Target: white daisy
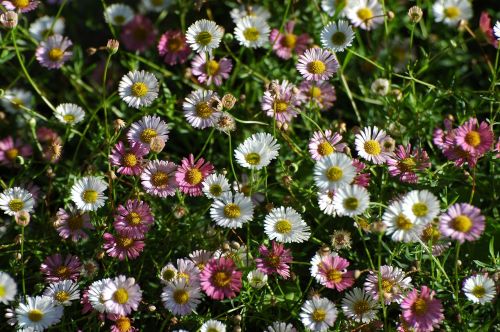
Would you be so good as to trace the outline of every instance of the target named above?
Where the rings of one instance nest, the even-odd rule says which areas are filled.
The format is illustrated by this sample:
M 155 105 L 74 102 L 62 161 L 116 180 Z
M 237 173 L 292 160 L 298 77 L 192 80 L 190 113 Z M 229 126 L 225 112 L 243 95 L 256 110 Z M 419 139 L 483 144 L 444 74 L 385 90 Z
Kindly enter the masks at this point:
M 216 24 L 215 22 L 206 19 L 202 19 L 197 21 L 191 25 L 188 29 L 186 33 L 186 40 L 187 42 L 193 50 L 200 54 L 210 52 L 218 47 L 221 41 L 224 34 L 224 29 Z
M 87 294 L 88 294 L 88 298 L 89 302 L 93 308 L 95 310 L 103 314 L 106 310 L 106 307 L 104 303 L 103 292 L 104 288 L 110 283 L 112 279 L 106 278 L 105 279 L 99 280 L 94 282 L 89 286 Z
M 327 331 L 331 327 L 332 327 L 337 317 L 338 313 L 333 302 L 325 298 L 321 298 L 315 295 L 311 300 L 308 300 L 302 305 L 300 314 L 301 320 L 304 326 L 312 331 Z
M 14 279 L 8 274 L 4 272 L 0 271 L 0 303 L 7 304 L 11 301 L 13 301 L 14 300 L 17 293 L 17 285 Z
M 199 286 L 188 285 L 184 279 L 180 279 L 169 283 L 163 288 L 163 292 L 161 294 L 161 299 L 164 307 L 175 315 L 190 315 L 196 308 L 200 302 L 201 294 Z
M 215 320 L 212 319 L 207 321 L 200 327 L 200 332 L 226 332 L 226 327 L 222 322 Z
M 21 302 L 15 310 L 18 327 L 24 331 L 42 331 L 59 322 L 63 314 L 63 307 L 55 304 L 51 298 L 44 296 L 38 296 L 34 297 L 27 297 L 25 302 Z
M 440 211 L 439 201 L 436 196 L 427 190 L 414 190 L 406 194 L 402 202 L 403 210 L 404 214 L 406 215 L 416 223 L 427 224 L 437 217 Z
M 85 113 L 83 109 L 79 106 L 75 104 L 68 103 L 64 103 L 57 106 L 54 112 L 55 117 L 61 122 L 66 124 L 73 125 L 78 123 L 82 121 L 85 117 Z
M 472 18 L 473 12 L 471 4 L 469 0 L 437 0 L 434 4 L 432 8 L 436 23 L 437 22 L 442 22 L 450 26 L 456 26 L 462 20 L 468 20 Z
M 149 147 L 152 139 L 156 137 L 161 138 L 165 143 L 168 139 L 169 129 L 167 124 L 159 117 L 155 115 L 151 116 L 147 115 L 140 120 L 131 124 L 130 128 L 127 134 L 128 140 L 132 143 L 137 142 Z
M 31 108 L 33 101 L 33 94 L 29 91 L 22 89 L 12 88 L 14 89 L 6 89 L 3 96 L 1 100 L 3 106 L 7 112 L 14 114 L 18 113 L 23 114 L 18 111 L 22 110 L 22 107 Z
M 499 40 L 500 42 L 500 21 L 496 21 L 496 22 L 493 28 L 494 32 L 495 37 L 496 35 L 497 40 Z
M 267 44 L 269 40 L 270 28 L 266 21 L 259 17 L 253 16 L 247 16 L 238 21 L 237 21 L 234 33 L 236 38 L 242 46 L 253 48 L 257 48 L 262 47 Z
M 160 270 L 159 277 L 162 283 L 167 284 L 175 279 L 178 273 L 178 271 L 176 267 L 170 262 L 166 265 Z
M 248 197 L 241 193 L 235 193 L 234 195 L 230 192 L 228 192 L 223 194 L 212 203 L 210 211 L 210 215 L 213 221 L 218 225 L 222 227 L 233 228 L 239 228 L 243 226 L 243 224 L 249 221 L 253 218 L 253 205 L 250 197 Z
M 0 207 L 4 212 L 5 214 L 13 216 L 20 211 L 24 211 L 29 212 L 33 211 L 34 205 L 35 203 L 32 194 L 28 191 L 22 188 L 18 187 L 9 188 L 0 194 Z
M 235 157 L 237 162 L 243 167 L 251 169 L 259 170 L 269 165 L 271 161 L 277 157 L 279 153 L 280 146 L 272 135 L 265 133 L 257 133 L 248 138 L 235 149 Z
M 153 74 L 143 70 L 139 71 L 135 70 L 136 71 L 131 71 L 127 74 L 123 76 L 119 84 L 119 96 L 130 106 L 138 109 L 144 106 L 149 106 L 158 96 L 159 84 L 157 78 Z
M 164 10 L 169 6 L 171 5 L 172 1 L 173 0 L 142 0 L 142 4 L 147 11 L 158 12 L 160 12 Z
M 285 243 L 296 242 L 300 243 L 308 240 L 311 234 L 309 227 L 299 214 L 292 207 L 279 207 L 277 208 L 273 208 L 265 218 L 264 222 L 265 226 L 265 232 L 270 239 Z
M 128 278 L 124 275 L 120 275 L 106 284 L 102 292 L 105 307 L 107 312 L 119 315 L 129 315 L 133 310 L 137 310 L 139 304 L 142 298 L 142 292 L 139 286 L 135 282 L 135 278 Z
M 421 223 L 416 223 L 413 218 L 408 217 L 403 211 L 403 206 L 401 201 L 394 201 L 386 209 L 382 217 L 382 222 L 387 226 L 386 233 L 387 235 L 391 235 L 391 240 L 398 242 L 417 242 L 420 235 L 424 229 L 425 225 Z
M 206 197 L 209 198 L 214 199 L 219 197 L 223 194 L 230 191 L 229 183 L 227 179 L 224 175 L 213 173 L 206 177 L 202 183 L 203 187 L 202 190 Z
M 366 293 L 360 288 L 354 288 L 354 289 L 346 293 L 345 297 L 342 299 L 342 303 L 341 307 L 344 315 L 352 319 L 356 322 L 361 323 L 368 323 L 375 319 L 378 307 L 378 303 L 370 294 Z
M 67 306 L 71 305 L 71 301 L 80 299 L 80 292 L 77 283 L 70 280 L 64 280 L 57 282 L 51 283 L 45 290 L 43 294 L 45 296 L 52 298 L 56 303 L 60 305 Z
M 126 24 L 132 20 L 134 16 L 134 12 L 130 6 L 120 3 L 116 3 L 106 7 L 104 14 L 105 21 L 110 24 L 117 26 L 121 26 Z
M 317 187 L 323 191 L 330 190 L 334 190 L 350 184 L 354 179 L 356 175 L 356 168 L 352 165 L 352 161 L 346 154 L 335 152 L 324 157 L 317 161 L 314 167 L 314 180 Z
M 365 30 L 370 30 L 376 27 L 384 22 L 384 15 L 382 7 L 378 0 L 351 0 L 345 10 L 345 12 L 347 17 L 355 27 L 359 27 Z
M 265 286 L 268 280 L 268 278 L 267 274 L 266 274 L 261 271 L 256 269 L 249 272 L 247 276 L 247 280 L 248 280 L 250 286 L 254 288 L 259 289 Z
M 267 328 L 267 332 L 297 332 L 297 330 L 292 324 L 284 322 L 275 321 L 273 324 L 268 326 Z
M 496 298 L 496 289 L 495 282 L 490 278 L 486 275 L 478 274 L 467 278 L 464 282 L 462 289 L 468 299 L 475 303 L 483 304 L 491 302 Z
M 333 198 L 335 194 L 334 191 L 331 191 L 327 190 L 329 191 L 319 192 L 317 194 L 318 204 L 321 211 L 326 214 L 332 216 L 336 216 L 336 212 L 333 203 Z
M 88 176 L 90 177 L 84 177 L 80 179 L 75 182 L 71 189 L 71 199 L 80 210 L 85 211 L 94 211 L 103 206 L 107 197 L 103 193 L 107 188 L 107 183 L 99 177 Z
M 363 213 L 368 207 L 370 200 L 369 193 L 364 187 L 357 185 L 349 185 L 336 190 L 333 200 L 334 207 L 337 212 L 338 216 L 348 216 L 352 217 L 357 216 Z
M 322 0 L 321 3 L 321 7 L 324 12 L 331 17 L 333 17 L 334 16 L 336 11 L 338 10 L 342 11 L 340 13 L 341 16 L 345 16 L 345 12 L 344 9 L 347 5 L 348 7 L 349 0 Z
M 385 163 L 387 159 L 391 154 L 383 149 L 383 141 L 388 137 L 385 131 L 376 127 L 365 127 L 360 133 L 356 134 L 355 139 L 355 146 L 359 156 L 363 158 L 376 164 L 381 164 Z
M 343 52 L 347 47 L 351 46 L 354 39 L 355 35 L 351 27 L 347 21 L 343 20 L 339 20 L 338 22 L 332 22 L 327 25 L 323 29 L 321 33 L 321 42 L 323 47 L 332 50 L 336 52 Z
M 241 5 L 238 7 L 234 8 L 230 11 L 230 15 L 234 23 L 237 24 L 238 21 L 247 16 L 253 16 L 258 17 L 265 21 L 269 20 L 271 16 L 270 12 L 265 8 L 261 6 L 257 5 L 253 5 L 249 6 L 245 5 Z
M 218 118 L 219 114 L 218 110 L 215 108 L 211 101 L 212 97 L 217 97 L 217 94 L 211 90 L 197 89 L 189 94 L 185 99 L 183 103 L 184 116 L 187 120 L 189 124 L 196 128 L 202 129 L 214 126 Z
M 44 16 L 37 19 L 30 24 L 29 31 L 31 36 L 38 41 L 41 41 L 48 37 L 52 35 L 57 34 L 63 35 L 65 27 L 65 22 L 63 18 L 58 18 L 56 21 L 54 17 Z

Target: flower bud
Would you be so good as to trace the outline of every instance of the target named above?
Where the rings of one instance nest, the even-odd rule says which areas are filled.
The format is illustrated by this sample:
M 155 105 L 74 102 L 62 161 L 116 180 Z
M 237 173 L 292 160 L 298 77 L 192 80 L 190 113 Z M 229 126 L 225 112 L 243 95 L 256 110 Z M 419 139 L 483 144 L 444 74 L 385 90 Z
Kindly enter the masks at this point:
M 419 22 L 422 18 L 423 16 L 423 12 L 421 8 L 417 6 L 414 6 L 409 9 L 408 14 L 410 21 L 411 22 L 415 24 Z
M 18 15 L 16 12 L 12 11 L 8 11 L 6 12 L 1 14 L 0 17 L 0 23 L 3 27 L 11 29 L 17 26 L 18 22 Z
M 151 139 L 150 146 L 151 151 L 158 154 L 159 153 L 164 149 L 165 145 L 165 140 L 158 136 L 156 136 Z
M 114 39 L 108 39 L 106 47 L 107 49 L 110 54 L 114 54 L 118 51 L 119 47 L 119 41 Z
M 26 211 L 20 211 L 15 214 L 15 220 L 17 224 L 24 227 L 28 225 L 30 222 L 30 214 Z

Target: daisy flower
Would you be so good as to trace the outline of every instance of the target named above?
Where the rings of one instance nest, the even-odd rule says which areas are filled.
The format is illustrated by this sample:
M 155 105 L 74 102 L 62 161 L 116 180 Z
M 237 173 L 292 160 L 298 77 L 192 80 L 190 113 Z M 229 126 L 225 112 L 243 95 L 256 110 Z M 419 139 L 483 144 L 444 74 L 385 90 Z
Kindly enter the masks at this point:
M 202 190 L 207 198 L 215 199 L 221 197 L 225 193 L 230 192 L 230 188 L 229 183 L 227 179 L 224 175 L 214 173 L 206 177 L 203 182 L 203 186 Z
M 143 71 L 131 71 L 127 74 L 123 76 L 119 84 L 118 92 L 121 99 L 127 103 L 131 107 L 138 109 L 144 106 L 149 106 L 158 96 L 159 84 L 157 78 L 151 73 L 141 70 Z
M 426 286 L 422 286 L 421 288 L 420 295 L 417 289 L 413 289 L 410 293 L 408 293 L 401 304 L 402 315 L 405 322 L 417 332 L 422 332 L 433 331 L 435 327 L 439 326 L 444 319 L 443 308 L 440 300 L 435 298 L 435 292 L 430 289 Z
M 258 17 L 265 21 L 267 21 L 271 18 L 271 14 L 265 7 L 257 5 L 241 5 L 238 7 L 234 8 L 230 11 L 230 15 L 235 25 L 238 21 L 247 16 L 251 16 Z
M 344 17 L 344 9 L 347 5 L 348 4 L 348 0 L 322 0 L 321 3 L 321 7 L 324 12 L 329 16 L 332 17 L 335 15 L 336 11 L 340 11 L 340 15 Z
M 174 281 L 177 275 L 177 268 L 171 263 L 169 263 L 163 267 L 160 271 L 159 276 L 160 279 L 163 284 L 167 284 L 172 281 Z
M 34 0 L 11 0 L 7 1 L 2 1 L 2 5 L 4 6 L 6 10 L 11 11 L 17 11 L 23 13 L 25 13 L 33 10 L 37 8 L 40 3 L 40 1 Z
M 203 250 L 196 250 L 189 254 L 189 259 L 195 264 L 197 268 L 201 271 L 203 270 L 207 262 L 213 257 L 213 253 L 211 251 Z
M 12 216 L 16 215 L 18 212 L 23 211 L 29 212 L 33 211 L 34 205 L 35 203 L 32 194 L 28 191 L 22 188 L 18 187 L 10 188 L 3 191 L 0 195 L 0 207 L 4 212 L 6 214 Z
M 379 294 L 382 294 L 385 304 L 388 305 L 393 302 L 400 303 L 403 299 L 404 295 L 412 286 L 411 281 L 411 277 L 407 277 L 402 269 L 392 266 L 385 265 L 381 266 L 379 271 L 370 271 L 364 284 L 364 290 L 372 296 L 375 300 L 379 300 Z M 380 283 L 379 280 L 379 273 L 380 275 Z
M 268 326 L 266 331 L 264 332 L 297 332 L 297 330 L 292 324 L 284 322 L 275 321 L 273 324 Z
M 365 188 L 358 185 L 348 185 L 340 188 L 336 191 L 333 200 L 333 204 L 336 211 L 339 216 L 348 216 L 352 217 L 360 215 L 365 212 L 368 207 L 370 200 L 369 193 Z
M 414 190 L 406 194 L 402 202 L 403 213 L 416 223 L 428 224 L 430 222 L 439 215 L 440 209 L 439 202 L 436 196 L 427 190 Z
M 179 187 L 180 191 L 190 196 L 202 196 L 202 183 L 205 178 L 213 172 L 214 167 L 209 161 L 205 162 L 205 158 L 200 158 L 195 162 L 193 154 L 189 154 L 188 158 L 183 158 L 180 165 L 177 168 L 175 175 L 175 179 Z
M 132 323 L 132 319 L 128 317 L 121 315 L 111 314 L 109 314 L 105 317 L 110 320 L 115 322 L 115 324 L 111 326 L 110 332 L 138 332 L 139 330 L 131 325 Z
M 10 136 L 0 140 L 0 165 L 12 167 L 12 166 L 16 165 L 16 160 L 18 156 L 25 158 L 30 157 L 33 152 L 31 146 L 27 144 L 25 144 L 18 138 L 14 139 Z
M 496 21 L 496 22 L 493 28 L 495 37 L 500 41 L 500 21 Z
M 71 208 L 68 213 L 65 209 L 60 208 L 56 214 L 57 219 L 55 223 L 55 227 L 59 234 L 63 239 L 71 238 L 72 242 L 76 242 L 82 239 L 87 239 L 88 237 L 87 232 L 86 234 L 85 229 L 93 230 L 94 226 L 90 222 L 90 217 L 88 213 L 84 213 L 80 212 L 75 209 Z
M 14 279 L 8 274 L 2 271 L 0 271 L 0 303 L 7 304 L 15 299 L 15 297 L 17 293 L 17 285 Z
M 104 233 L 103 236 L 104 243 L 103 248 L 110 257 L 117 258 L 121 261 L 127 258 L 131 260 L 137 258 L 143 250 L 145 245 L 143 240 L 145 235 L 141 234 L 134 238 L 127 236 L 123 234 L 119 234 L 114 236 L 109 233 Z
M 385 131 L 376 127 L 365 127 L 360 133 L 356 134 L 355 138 L 355 142 L 356 150 L 359 156 L 368 161 L 370 161 L 376 164 L 384 164 L 390 155 L 391 154 L 383 150 L 383 141 L 388 137 Z
M 196 55 L 192 63 L 192 74 L 197 77 L 197 79 L 200 84 L 204 84 L 208 86 L 213 83 L 217 86 L 221 85 L 223 80 L 229 78 L 229 74 L 232 68 L 232 64 L 231 60 L 224 57 L 219 60 L 220 61 L 215 60 L 213 56 L 208 57 L 208 62 L 207 59 L 207 53 Z
M 181 64 L 185 62 L 191 52 L 190 48 L 186 41 L 185 35 L 179 30 L 169 30 L 162 34 L 158 43 L 157 47 L 159 54 L 163 59 L 164 62 L 169 65 L 172 66 L 176 64 Z
M 481 209 L 466 203 L 457 203 L 450 206 L 446 212 L 440 216 L 440 230 L 443 235 L 462 243 L 465 241 L 473 241 L 479 239 L 485 228 L 485 218 L 481 213 Z
M 199 286 L 200 281 L 200 271 L 193 261 L 189 259 L 177 259 L 177 268 L 176 279 L 185 280 L 187 284 Z
M 370 30 L 376 27 L 384 22 L 384 13 L 381 4 L 376 0 L 350 0 L 348 5 L 345 9 L 345 13 L 347 17 L 355 27 L 359 27 L 364 30 Z
M 88 294 L 88 300 L 94 310 L 98 311 L 100 313 L 104 313 L 106 310 L 105 302 L 103 296 L 103 291 L 107 285 L 111 283 L 111 279 L 106 278 L 104 279 L 95 281 L 89 286 L 87 294 Z
M 311 48 L 307 50 L 300 56 L 296 67 L 300 74 L 307 80 L 320 81 L 329 79 L 333 74 L 337 72 L 339 65 L 335 55 L 326 49 L 316 48 Z
M 273 208 L 265 218 L 264 222 L 265 226 L 265 232 L 270 240 L 275 240 L 279 242 L 288 243 L 295 242 L 300 243 L 308 240 L 311 234 L 309 227 L 299 214 L 292 207 L 279 207 L 277 208 Z
M 295 23 L 294 21 L 290 21 L 285 24 L 284 28 L 284 32 L 282 33 L 277 29 L 272 29 L 269 38 L 271 44 L 274 51 L 278 57 L 286 60 L 291 58 L 294 51 L 297 55 L 300 55 L 306 50 L 310 40 L 309 34 L 305 33 L 299 35 L 293 34 Z
M 308 300 L 302 305 L 300 315 L 301 320 L 304 326 L 312 331 L 326 331 L 333 326 L 337 317 L 338 313 L 337 309 L 335 307 L 334 303 L 327 299 L 315 296 L 310 300 Z
M 464 281 L 462 289 L 466 296 L 469 300 L 475 303 L 484 304 L 494 301 L 496 297 L 496 289 L 495 282 L 485 274 L 476 274 L 478 275 L 471 276 Z
M 141 183 L 147 193 L 151 195 L 162 197 L 173 196 L 175 193 L 177 186 L 175 175 L 177 169 L 177 165 L 169 161 L 157 160 L 153 160 L 148 163 L 141 174 Z
M 51 69 L 57 69 L 61 68 L 64 63 L 72 57 L 72 52 L 67 50 L 73 43 L 67 38 L 61 35 L 57 34 L 47 38 L 46 40 L 42 41 L 36 50 L 35 55 L 38 62 L 44 67 Z
M 115 221 L 112 226 L 121 234 L 135 238 L 143 236 L 149 229 L 154 222 L 150 207 L 147 203 L 136 199 L 132 200 L 128 199 L 125 205 L 119 205 L 116 209 L 116 213 L 114 217 Z
M 207 321 L 200 327 L 200 332 L 226 332 L 226 327 L 222 322 L 215 320 L 212 319 Z
M 292 262 L 293 258 L 290 249 L 285 249 L 283 244 L 278 243 L 274 241 L 271 241 L 272 248 L 268 249 L 264 244 L 259 247 L 259 252 L 261 257 L 254 259 L 258 270 L 266 274 L 266 275 L 277 274 L 287 280 L 290 276 L 290 268 L 289 264 Z
M 115 3 L 107 6 L 104 12 L 104 16 L 106 23 L 111 24 L 117 26 L 122 26 L 130 22 L 134 18 L 134 13 L 131 7 L 125 4 L 119 3 Z
M 247 222 L 253 219 L 253 205 L 250 198 L 241 193 L 232 194 L 231 192 L 221 194 L 221 196 L 215 199 L 210 208 L 210 216 L 215 223 L 220 226 L 234 229 L 236 228 L 240 228 Z
M 168 141 L 169 128 L 165 121 L 164 121 L 159 117 L 155 115 L 151 116 L 148 115 L 143 117 L 139 121 L 132 123 L 129 130 L 127 134 L 127 138 L 131 144 L 136 143 L 140 143 L 149 148 L 151 142 L 153 138 L 157 137 L 161 139 L 165 142 Z
M 124 275 L 120 275 L 107 283 L 106 284 L 102 292 L 103 301 L 107 312 L 125 316 L 138 309 L 138 306 L 142 298 L 142 292 L 138 284 L 137 285 L 134 278 L 128 278 Z
M 156 42 L 157 32 L 153 24 L 149 18 L 145 16 L 140 15 L 136 15 L 126 24 L 122 28 L 120 39 L 123 43 L 126 49 L 132 51 L 144 52 L 152 46 Z
M 483 121 L 479 125 L 477 119 L 471 118 L 466 122 L 462 125 L 457 128 L 455 132 L 455 143 L 462 149 L 467 152 L 471 153 L 475 155 L 482 155 L 490 150 L 494 139 L 492 130 L 489 124 Z
M 260 289 L 266 285 L 268 280 L 268 275 L 263 272 L 262 271 L 257 269 L 258 270 L 253 270 L 248 273 L 247 278 L 248 282 L 251 287 L 256 289 Z
M 318 192 L 317 195 L 318 205 L 321 211 L 327 215 L 334 216 L 336 216 L 336 212 L 333 203 L 333 198 L 336 192 L 328 190 L 323 192 Z
M 347 21 L 343 20 L 339 20 L 338 22 L 331 22 L 326 26 L 323 29 L 321 33 L 321 41 L 323 48 L 330 49 L 335 52 L 343 52 L 347 47 L 351 46 L 354 39 L 355 35 L 352 28 Z
M 60 305 L 67 306 L 71 305 L 71 301 L 78 300 L 80 297 L 80 292 L 77 283 L 69 280 L 65 280 L 56 282 L 49 285 L 44 291 L 43 295 L 53 299 L 56 304 Z
M 373 321 L 376 317 L 378 307 L 378 303 L 370 294 L 366 293 L 360 288 L 354 288 L 354 289 L 346 293 L 342 301 L 341 307 L 344 315 L 348 317 L 356 322 L 365 324 Z
M 275 118 L 278 123 L 289 123 L 298 113 L 298 109 L 302 101 L 300 94 L 296 93 L 295 86 L 285 79 L 280 83 L 277 81 L 272 81 L 269 88 L 264 93 L 261 106 L 263 111 L 265 111 L 267 116 Z
M 79 257 L 69 254 L 64 257 L 60 254 L 55 254 L 46 258 L 41 265 L 40 269 L 41 273 L 45 275 L 45 282 L 55 282 L 64 280 L 68 280 L 77 281 L 79 277 L 82 266 Z
M 185 99 L 183 103 L 184 116 L 190 125 L 196 128 L 203 129 L 209 127 L 213 127 L 217 120 L 219 115 L 218 111 L 212 104 L 212 98 L 217 97 L 217 94 L 211 90 L 197 89 L 189 94 Z
M 328 190 L 333 191 L 350 184 L 354 179 L 356 174 L 356 170 L 352 164 L 351 158 L 342 153 L 334 152 L 316 161 L 314 168 L 314 180 L 316 185 L 320 190 L 324 191 Z
M 186 40 L 187 42 L 193 50 L 200 54 L 210 52 L 218 47 L 221 41 L 224 34 L 224 29 L 216 24 L 215 22 L 206 19 L 202 19 L 197 21 L 191 25 L 188 29 L 186 33 Z
M 279 153 L 280 146 L 272 135 L 265 133 L 256 133 L 247 139 L 236 148 L 234 153 L 236 160 L 242 167 L 258 170 L 268 166 L 273 159 L 276 159 Z
M 199 286 L 194 286 L 187 284 L 185 280 L 180 279 L 169 283 L 162 289 L 161 298 L 164 307 L 175 315 L 179 315 L 182 316 L 191 314 L 196 308 L 200 302 L 201 294 Z
M 107 188 L 107 183 L 99 177 L 90 176 L 88 177 L 84 177 L 78 180 L 74 184 L 71 189 L 71 199 L 80 210 L 85 211 L 95 211 L 104 205 L 107 198 L 103 193 Z
M 42 331 L 53 325 L 54 325 L 60 321 L 63 315 L 63 307 L 56 304 L 51 298 L 44 296 L 37 296 L 35 297 L 26 297 L 25 301 L 21 302 L 15 310 L 15 315 L 18 328 L 23 331 Z
M 222 300 L 225 298 L 234 298 L 240 290 L 242 286 L 242 272 L 238 271 L 234 262 L 231 258 L 225 257 L 221 257 L 218 259 L 212 258 L 206 265 L 200 276 L 201 287 L 206 294 L 211 298 L 215 300 Z
M 136 142 L 132 143 L 130 147 L 125 147 L 125 144 L 120 140 L 113 148 L 109 157 L 110 163 L 114 166 L 118 166 L 117 172 L 121 174 L 128 175 L 140 175 L 143 170 L 143 158 L 148 152 L 148 148 L 141 143 Z
M 319 264 L 317 264 L 318 271 L 316 277 L 322 285 L 326 287 L 331 289 L 335 289 L 340 292 L 350 287 L 354 284 L 354 273 L 345 269 L 350 265 L 349 261 L 337 255 L 323 255 Z
M 11 88 L 13 89 L 8 89 L 4 90 L 4 94 L 0 100 L 4 109 L 8 112 L 13 114 L 17 114 L 21 113 L 22 107 L 31 108 L 33 103 L 33 99 L 34 99 L 33 95 L 30 91 L 16 88 Z
M 321 160 L 323 157 L 331 155 L 337 152 L 342 152 L 347 145 L 348 144 L 342 143 L 341 144 L 342 136 L 338 133 L 328 129 L 323 133 L 319 131 L 314 132 L 314 133 L 308 144 L 309 152 L 312 158 L 317 161 Z
M 425 223 L 415 221 L 414 217 L 409 217 L 403 210 L 403 205 L 401 201 L 397 200 L 389 204 L 382 217 L 382 221 L 387 228 L 386 230 L 386 234 L 391 236 L 392 241 L 408 243 L 411 242 L 417 242 L 420 235 L 425 227 Z
M 172 1 L 170 0 L 142 0 L 142 4 L 147 11 L 158 12 L 160 12 L 166 9 L 167 9 L 167 7 L 171 5 Z
M 417 147 L 413 147 L 413 151 L 410 143 L 407 146 L 399 145 L 391 156 L 388 157 L 387 162 L 390 176 L 399 177 L 400 181 L 408 183 L 418 183 L 418 176 L 416 172 L 425 170 L 431 166 L 430 160 L 426 151 Z
M 327 110 L 332 107 L 336 98 L 336 94 L 334 86 L 326 81 L 304 81 L 299 85 L 300 97 L 301 101 L 305 103 L 310 102 L 319 107 L 321 111 Z
M 433 12 L 436 22 L 442 22 L 449 26 L 457 26 L 461 20 L 468 20 L 472 18 L 473 14 L 471 3 L 467 0 L 437 0 L 432 7 Z
M 53 17 L 46 16 L 42 16 L 34 21 L 30 24 L 29 31 L 31 36 L 38 41 L 41 41 L 54 34 L 63 35 L 65 27 L 65 22 L 63 18 L 57 18 L 57 20 Z
M 246 16 L 236 22 L 236 27 L 234 31 L 235 38 L 238 40 L 241 46 L 252 48 L 259 48 L 264 46 L 268 41 L 270 32 L 270 28 L 266 21 L 259 17 L 253 16 Z
M 64 103 L 57 106 L 54 112 L 55 117 L 61 122 L 69 125 L 73 125 L 78 123 L 82 121 L 85 117 L 85 113 L 83 109 L 79 106 L 75 104 L 68 103 Z

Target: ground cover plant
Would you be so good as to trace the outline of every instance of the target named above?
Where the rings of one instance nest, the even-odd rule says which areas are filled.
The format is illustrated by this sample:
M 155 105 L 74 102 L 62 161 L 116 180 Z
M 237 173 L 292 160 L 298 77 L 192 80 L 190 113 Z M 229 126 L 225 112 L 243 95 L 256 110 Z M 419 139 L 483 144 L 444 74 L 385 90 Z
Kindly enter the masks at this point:
M 497 300 L 500 256 L 495 236 L 499 228 L 500 161 L 499 118 L 499 64 L 500 14 L 492 1 L 444 0 L 359 0 L 209 1 L 143 0 L 139 1 L 9 0 L 0 3 L 0 331 L 204 331 L 500 331 Z

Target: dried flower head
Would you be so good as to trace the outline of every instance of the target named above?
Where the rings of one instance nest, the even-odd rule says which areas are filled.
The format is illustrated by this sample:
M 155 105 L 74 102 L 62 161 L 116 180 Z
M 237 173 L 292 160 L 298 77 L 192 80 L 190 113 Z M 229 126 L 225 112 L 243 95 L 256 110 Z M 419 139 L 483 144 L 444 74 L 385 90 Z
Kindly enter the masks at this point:
M 422 18 L 423 16 L 423 12 L 421 8 L 417 6 L 414 6 L 409 9 L 408 14 L 409 17 L 411 22 L 415 24 L 419 22 Z

